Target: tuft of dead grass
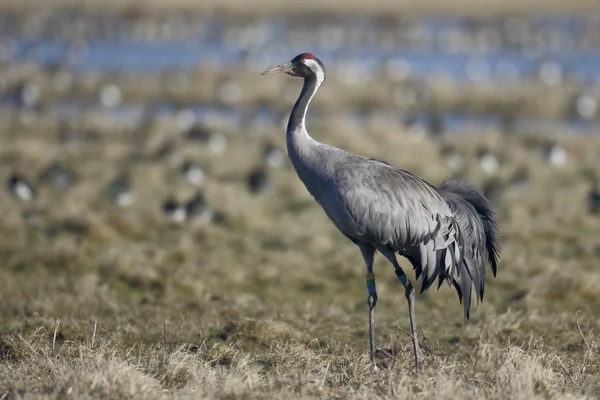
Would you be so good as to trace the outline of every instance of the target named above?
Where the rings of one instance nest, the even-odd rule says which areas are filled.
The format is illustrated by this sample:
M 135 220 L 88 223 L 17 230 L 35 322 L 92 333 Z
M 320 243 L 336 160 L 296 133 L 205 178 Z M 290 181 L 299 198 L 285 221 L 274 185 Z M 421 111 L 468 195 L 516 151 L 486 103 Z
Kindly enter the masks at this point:
M 400 362 L 392 361 L 386 369 L 374 375 L 369 372 L 367 355 L 342 344 L 325 348 L 293 340 L 276 340 L 260 352 L 243 352 L 235 343 L 225 344 L 206 341 L 194 346 L 184 344 L 170 349 L 159 345 L 137 343 L 131 346 L 101 339 L 93 347 L 90 342 L 79 344 L 68 340 L 55 350 L 44 334 L 38 332 L 29 336 L 7 335 L 4 339 L 29 355 L 20 359 L 3 360 L 0 376 L 5 398 L 27 398 L 40 399 L 62 397 L 82 398 L 138 398 L 155 399 L 178 398 L 387 398 L 392 397 L 450 399 L 458 398 L 481 399 L 592 398 L 598 387 L 596 373 L 577 373 L 539 340 L 518 346 L 503 340 L 481 339 L 470 349 L 463 348 L 445 355 L 433 353 L 428 356 L 424 370 L 418 376 Z M 598 353 L 595 347 L 588 356 L 598 358 Z

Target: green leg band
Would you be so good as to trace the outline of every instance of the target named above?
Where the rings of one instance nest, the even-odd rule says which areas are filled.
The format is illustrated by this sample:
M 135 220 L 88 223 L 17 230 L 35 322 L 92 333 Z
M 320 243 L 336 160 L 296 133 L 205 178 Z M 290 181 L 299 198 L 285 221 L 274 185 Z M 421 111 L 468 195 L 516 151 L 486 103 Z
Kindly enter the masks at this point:
M 369 295 L 376 295 L 375 275 L 374 273 L 367 273 L 366 276 L 367 287 Z

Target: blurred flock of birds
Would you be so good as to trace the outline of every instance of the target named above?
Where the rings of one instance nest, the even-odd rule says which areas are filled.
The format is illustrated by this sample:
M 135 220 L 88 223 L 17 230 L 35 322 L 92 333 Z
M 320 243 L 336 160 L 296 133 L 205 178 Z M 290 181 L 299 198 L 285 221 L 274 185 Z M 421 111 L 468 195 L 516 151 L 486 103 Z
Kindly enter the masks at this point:
M 484 116 L 457 114 L 455 110 L 439 109 L 428 100 L 427 80 L 441 76 L 459 85 L 512 85 L 532 82 L 559 93 L 566 84 L 573 89 L 568 114 L 552 116 L 551 123 L 581 134 L 599 133 L 600 67 L 600 15 L 508 17 L 365 17 L 349 16 L 236 18 L 183 14 L 151 16 L 132 10 L 119 15 L 43 10 L 33 13 L 0 15 L 0 112 L 7 111 L 23 126 L 30 126 L 49 114 L 56 122 L 59 146 L 67 146 L 80 139 L 79 120 L 96 114 L 113 122 L 111 126 L 126 126 L 142 135 L 131 147 L 146 139 L 143 133 L 165 115 L 172 117 L 185 142 L 165 141 L 151 157 L 176 170 L 196 192 L 186 199 L 169 196 L 163 200 L 160 212 L 175 224 L 191 220 L 207 223 L 226 217 L 207 202 L 202 188 L 209 177 L 200 160 L 182 158 L 178 153 L 181 146 L 198 145 L 215 154 L 228 153 L 231 137 L 213 126 L 236 126 L 236 130 L 258 133 L 265 128 L 284 131 L 289 111 L 289 100 L 256 101 L 249 105 L 243 101 L 245 87 L 234 78 L 219 76 L 214 92 L 199 100 L 190 92 L 193 70 L 206 67 L 212 70 L 243 69 L 252 76 L 305 50 L 319 55 L 329 69 L 329 78 L 349 87 L 361 86 L 366 93 L 374 80 L 406 84 L 392 94 L 389 112 L 376 107 L 349 108 L 344 115 L 359 125 L 376 113 L 386 112 L 398 129 L 435 142 L 453 175 L 460 176 L 469 160 L 447 137 L 474 121 L 493 119 L 502 131 L 519 134 L 519 120 L 529 116 L 507 115 L 492 108 Z M 6 191 L 24 203 L 34 203 L 38 189 L 44 185 L 63 192 L 79 182 L 75 169 L 63 160 L 54 160 L 41 171 L 13 172 L 6 178 Z M 246 189 L 257 196 L 271 188 L 270 170 L 286 166 L 286 155 L 281 147 L 267 142 L 256 167 L 246 172 Z M 135 185 L 126 171 L 118 175 L 103 191 L 103 198 L 119 207 L 134 207 L 136 200 Z M 537 150 L 548 164 L 560 169 L 570 157 L 565 147 L 550 138 L 524 138 L 524 145 Z M 131 75 L 161 82 L 163 91 L 131 100 L 119 82 Z M 530 178 L 528 168 L 521 168 L 507 182 L 490 178 L 483 191 L 494 202 L 499 200 L 505 185 L 527 185 Z M 494 178 L 502 164 L 493 150 L 481 148 L 476 154 L 478 166 L 488 175 Z M 600 214 L 600 175 L 590 173 L 589 212 Z M 81 82 L 91 76 L 96 80 L 92 94 Z M 298 95 L 295 86 L 289 95 L 278 93 L 284 100 Z M 316 110 L 314 120 L 327 120 L 327 115 Z

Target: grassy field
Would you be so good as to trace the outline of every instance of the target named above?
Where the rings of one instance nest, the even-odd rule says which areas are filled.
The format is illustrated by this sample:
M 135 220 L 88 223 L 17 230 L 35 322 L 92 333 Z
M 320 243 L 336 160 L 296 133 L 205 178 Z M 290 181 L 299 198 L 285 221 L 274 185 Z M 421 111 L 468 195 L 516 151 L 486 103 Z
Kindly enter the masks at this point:
M 33 179 L 51 159 L 68 160 L 78 174 L 76 184 L 64 193 L 41 187 L 35 204 L 25 206 L 4 192 L 0 196 L 0 261 L 0 399 L 97 398 L 165 399 L 170 398 L 365 398 L 500 399 L 597 398 L 600 394 L 600 356 L 598 350 L 600 295 L 600 226 L 598 217 L 588 216 L 585 204 L 588 185 L 581 172 L 598 172 L 599 138 L 562 137 L 571 157 L 562 170 L 545 165 L 540 155 L 519 138 L 495 134 L 452 138 L 469 156 L 482 144 L 498 151 L 505 179 L 521 166 L 529 167 L 533 183 L 528 192 L 517 186 L 509 188 L 498 207 L 503 250 L 497 279 L 488 276 L 485 301 L 471 312 L 471 321 L 465 321 L 455 291 L 445 285 L 417 297 L 417 318 L 425 358 L 422 372 L 413 372 L 406 300 L 390 266 L 380 258 L 375 266 L 378 278 L 377 335 L 382 369 L 372 375 L 369 370 L 365 273 L 359 250 L 339 234 L 298 180 L 288 162 L 282 170 L 271 170 L 272 190 L 259 195 L 248 194 L 244 180 L 249 168 L 259 164 L 263 143 L 284 144 L 283 133 L 274 128 L 259 137 L 226 131 L 232 145 L 225 155 L 214 155 L 198 144 L 180 144 L 182 154 L 199 160 L 208 172 L 206 197 L 225 218 L 209 225 L 172 225 L 161 218 L 161 201 L 171 193 L 184 198 L 194 192 L 172 168 L 147 157 L 165 135 L 180 136 L 164 122 L 152 128 L 145 146 L 138 147 L 123 133 L 106 128 L 104 135 L 81 135 L 75 148 L 58 146 L 52 120 L 24 127 L 13 115 L 0 116 L 0 179 L 17 170 Z M 405 134 L 377 129 L 344 131 L 314 124 L 308 127 L 317 139 L 369 156 L 376 156 L 414 172 L 437 184 L 449 173 L 433 142 L 410 140 Z M 131 173 L 138 202 L 125 210 L 109 204 L 100 196 L 107 182 L 124 169 Z M 480 186 L 486 179 L 470 156 L 467 177 Z M 20 215 L 30 210 L 26 222 Z

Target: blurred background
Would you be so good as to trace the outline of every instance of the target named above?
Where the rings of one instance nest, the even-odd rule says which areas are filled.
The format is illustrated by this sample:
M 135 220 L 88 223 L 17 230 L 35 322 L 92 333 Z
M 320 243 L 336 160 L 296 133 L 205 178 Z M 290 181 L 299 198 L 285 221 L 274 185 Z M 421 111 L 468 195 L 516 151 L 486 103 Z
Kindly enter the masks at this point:
M 276 168 L 290 169 L 282 145 L 287 118 L 301 84 L 293 79 L 259 78 L 259 72 L 305 51 L 315 53 L 328 67 L 328 80 L 309 115 L 310 130 L 321 140 L 347 146 L 364 155 L 377 155 L 436 180 L 440 174 L 475 179 L 495 201 L 507 184 L 527 189 L 533 168 L 586 167 L 579 154 L 571 155 L 564 141 L 575 136 L 580 141 L 599 132 L 600 13 L 580 12 L 594 8 L 585 2 L 571 3 L 572 13 L 553 3 L 544 3 L 550 11 L 534 12 L 536 2 L 429 2 L 426 8 L 419 2 L 379 2 L 375 4 L 311 2 L 300 5 L 282 5 L 267 1 L 249 4 L 153 0 L 147 3 L 53 2 L 4 3 L 0 17 L 0 127 L 3 141 L 0 160 L 8 191 L 24 202 L 36 201 L 38 185 L 65 191 L 63 196 L 53 198 L 53 206 L 70 203 L 78 210 L 93 209 L 104 200 L 125 207 L 145 207 L 147 212 L 183 222 L 189 215 L 184 206 L 193 198 L 204 221 L 216 216 L 202 193 L 203 185 L 246 177 L 246 189 L 255 194 L 269 188 Z M 401 146 L 416 149 L 418 164 L 395 156 Z M 595 184 L 597 176 L 594 170 L 579 168 L 576 176 Z M 596 209 L 594 201 L 582 195 L 572 201 Z M 481 143 L 459 141 L 466 134 L 476 135 Z M 150 163 L 147 169 L 132 175 L 142 163 Z M 445 171 L 425 171 L 431 163 Z M 512 149 L 504 138 L 509 136 L 518 146 Z M 429 142 L 429 153 L 423 153 L 423 142 Z M 30 195 L 17 189 L 30 185 Z M 398 142 L 390 147 L 389 136 Z
M 2 221 L 7 259 L 19 259 L 32 243 L 42 249 L 62 244 L 70 255 L 82 244 L 100 252 L 118 244 L 125 251 L 136 243 L 183 251 L 197 263 L 221 263 L 222 252 L 235 248 L 238 239 L 261 258 L 291 250 L 321 249 L 324 257 L 344 240 L 326 220 L 298 180 L 286 156 L 284 126 L 303 82 L 286 76 L 260 77 L 260 72 L 306 51 L 316 54 L 327 66 L 328 78 L 309 111 L 308 128 L 316 139 L 363 155 L 380 158 L 437 184 L 445 178 L 461 177 L 473 181 L 487 195 L 499 212 L 504 243 L 516 238 L 552 236 L 565 252 L 580 261 L 600 254 L 598 238 L 600 127 L 600 10 L 590 2 L 573 2 L 567 11 L 560 3 L 512 2 L 371 2 L 280 4 L 276 2 L 170 2 L 154 0 L 145 3 L 44 1 L 2 2 L 0 17 L 0 174 L 5 183 L 0 202 L 6 214 Z M 142 276 L 162 274 L 133 261 Z M 240 272 L 257 280 L 253 267 L 241 265 Z M 274 262 L 272 274 L 281 276 L 280 262 Z M 143 298 L 154 291 L 146 287 L 138 295 Z M 176 267 L 160 264 L 158 272 Z
M 350 390 L 345 365 L 360 383 L 368 373 L 364 268 L 357 248 L 337 231 L 299 181 L 287 157 L 284 134 L 289 114 L 303 82 L 288 76 L 260 76 L 261 71 L 308 51 L 326 64 L 327 80 L 308 109 L 308 130 L 317 140 L 406 169 L 436 185 L 446 178 L 468 178 L 488 196 L 498 213 L 503 251 L 497 279 L 488 279 L 485 303 L 471 312 L 471 321 L 464 326 L 455 291 L 446 287 L 417 296 L 417 316 L 432 346 L 432 374 L 449 357 L 457 372 L 480 368 L 456 346 L 491 342 L 500 355 L 509 343 L 539 343 L 543 352 L 562 357 L 566 364 L 549 364 L 548 387 L 597 388 L 597 368 L 581 372 L 582 332 L 598 332 L 600 230 L 600 1 L 487 0 L 399 0 L 395 1 L 155 0 L 139 1 L 5 0 L 0 2 L 0 190 L 0 334 L 0 361 L 12 366 L 30 356 L 33 346 L 54 352 L 54 342 L 79 343 L 96 333 L 127 354 L 131 343 L 147 342 L 152 358 L 180 326 L 176 343 L 197 343 L 215 351 L 201 354 L 211 368 L 232 364 L 236 354 L 254 359 L 261 371 L 302 376 L 340 391 Z M 412 366 L 404 299 L 388 263 L 377 261 L 381 345 Z M 288 346 L 292 338 L 306 345 L 302 351 L 323 361 L 313 380 L 313 367 L 276 367 L 299 357 L 271 350 L 276 340 Z M 24 393 L 41 382 L 30 370 L 22 369 Z M 504 390 L 505 383 L 492 370 L 488 378 Z M 86 380 L 77 378 L 83 394 L 90 388 Z M 330 361 L 332 370 L 338 378 L 325 381 Z M 528 364 L 514 376 L 531 376 Z M 77 348 L 63 360 L 80 359 Z M 583 310 L 576 329 L 573 321 L 578 310 Z M 40 386 L 43 393 L 59 383 Z M 507 398 L 535 396 L 507 394 Z M 13 379 L 9 368 L 3 379 Z

